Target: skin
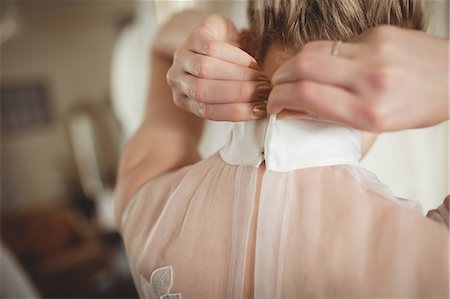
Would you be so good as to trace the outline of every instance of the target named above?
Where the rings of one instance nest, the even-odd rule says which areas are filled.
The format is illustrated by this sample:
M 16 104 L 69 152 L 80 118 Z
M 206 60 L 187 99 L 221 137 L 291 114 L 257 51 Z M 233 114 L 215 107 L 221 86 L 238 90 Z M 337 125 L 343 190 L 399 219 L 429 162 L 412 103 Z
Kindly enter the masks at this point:
M 168 84 L 172 87 L 174 101 L 177 106 L 202 118 L 213 120 L 235 121 L 252 120 L 265 116 L 265 113 L 257 116 L 253 112 L 253 108 L 266 100 L 271 90 L 271 86 L 266 75 L 259 70 L 255 59 L 245 51 L 238 47 L 239 41 L 242 38 L 231 21 L 224 17 L 217 15 L 211 15 L 197 28 L 191 33 L 179 49 L 175 50 L 174 61 L 167 75 Z
M 308 44 L 299 54 L 283 53 L 271 69 L 266 67 L 265 72 L 269 75 L 273 74 L 273 91 L 265 73 L 259 70 L 253 57 L 238 47 L 239 35 L 230 21 L 220 16 L 194 11 L 186 11 L 175 16 L 162 27 L 150 52 L 152 73 L 146 115 L 141 127 L 125 147 L 120 163 L 116 191 L 116 215 L 119 220 L 131 196 L 147 181 L 163 173 L 197 162 L 199 158 L 197 147 L 203 127 L 203 118 L 234 121 L 255 119 L 265 115 L 254 115 L 253 108 L 269 96 L 268 113 L 278 113 L 282 117 L 312 118 L 338 122 L 373 131 L 390 130 L 431 125 L 448 119 L 447 89 L 448 75 L 447 41 L 439 40 L 420 33 L 389 27 L 371 30 L 353 43 L 341 45 L 338 58 L 331 55 L 332 42 L 315 42 Z M 374 135 L 364 134 L 363 144 L 366 150 L 374 140 Z M 403 43 L 391 42 L 401 38 L 400 33 L 405 33 Z M 280 54 L 276 46 L 269 50 L 268 58 L 273 52 Z M 337 97 L 342 102 L 338 105 L 333 102 Z M 412 46 L 411 40 L 421 37 Z M 409 42 L 412 49 L 402 44 Z M 359 117 L 353 117 L 353 112 L 358 112 Z M 404 50 L 390 58 L 399 49 Z M 366 93 L 359 99 L 357 93 Z M 427 55 L 435 50 L 437 55 Z M 382 42 L 389 36 L 390 42 Z M 428 60 L 421 59 L 426 53 Z M 424 108 L 424 97 L 428 101 Z M 313 89 L 319 86 L 324 90 Z
M 317 41 L 306 44 L 303 49 L 284 64 L 274 75 L 271 81 L 273 88 L 268 99 L 267 111 L 271 114 L 279 114 L 283 117 L 309 118 L 341 123 L 362 130 L 374 132 L 391 131 L 432 126 L 449 119 L 448 96 L 448 51 L 449 41 L 437 38 L 421 32 L 389 26 L 379 26 L 361 35 L 351 42 L 342 44 L 337 57 L 331 55 L 334 41 Z M 235 43 L 237 32 L 233 26 L 226 25 L 229 21 L 223 20 L 208 25 L 223 33 L 207 37 L 203 30 L 195 30 L 183 46 L 169 73 L 169 80 L 174 91 L 174 99 L 178 106 L 204 118 L 230 121 L 255 119 L 252 109 L 245 108 L 248 103 L 257 100 L 256 91 L 259 82 L 253 81 L 258 75 L 242 67 L 249 66 L 252 62 L 247 53 L 240 52 Z M 201 60 L 197 57 L 193 40 L 203 40 L 202 47 L 209 48 L 216 44 L 229 44 L 219 52 L 202 53 Z M 223 103 L 236 109 L 224 109 L 220 112 L 200 113 L 193 103 L 203 102 L 207 107 L 211 104 Z M 195 96 L 191 90 L 197 90 L 200 96 Z M 212 86 L 208 80 L 215 80 Z M 264 98 L 264 91 L 259 98 Z M 233 42 L 228 41 L 231 35 Z M 225 77 L 220 74 L 230 75 Z
M 418 31 L 408 30 L 390 26 L 379 26 L 367 32 L 351 42 L 342 44 L 337 57 L 331 55 L 334 41 L 319 41 L 309 43 L 297 54 L 278 69 L 272 78 L 273 88 L 269 98 L 268 113 L 277 114 L 284 110 L 302 117 L 306 114 L 314 118 L 341 123 L 363 130 L 378 132 L 392 131 L 432 126 L 449 119 L 448 92 L 449 75 L 448 66 L 448 40 L 439 39 Z
M 166 74 L 171 66 L 173 56 L 175 51 L 187 37 L 186 32 L 190 32 L 200 25 L 207 18 L 208 14 L 196 11 L 186 11 L 175 16 L 161 28 L 150 51 L 151 69 L 151 80 L 149 88 L 146 114 L 143 122 L 140 127 L 124 148 L 119 166 L 117 185 L 115 190 L 116 204 L 116 219 L 119 220 L 131 196 L 147 181 L 163 173 L 197 162 L 199 158 L 197 147 L 203 127 L 203 121 L 191 113 L 177 108 L 172 100 L 172 91 L 166 81 Z M 183 31 L 178 29 L 183 27 Z
M 264 70 L 268 77 L 272 78 L 272 81 L 274 75 L 279 73 L 280 67 L 285 67 L 292 64 L 292 57 L 295 57 L 295 53 L 291 51 L 287 50 L 283 47 L 275 45 L 268 48 L 266 56 L 266 61 L 270 61 L 272 63 L 264 63 Z M 361 131 L 361 153 L 363 158 L 366 155 L 375 142 L 378 136 L 378 133 L 373 133 L 366 131 Z M 286 110 L 282 110 L 277 113 L 272 113 L 277 115 L 278 119 L 289 119 L 287 118 L 319 120 L 319 118 L 303 112 L 303 111 Z M 274 84 L 274 88 L 277 88 L 278 86 Z M 272 97 L 273 90 L 270 96 Z M 270 100 L 268 106 L 271 104 Z M 327 120 L 322 120 L 323 121 L 329 121 Z
M 255 59 L 249 54 L 256 52 L 247 31 L 238 33 L 232 22 L 226 18 L 218 15 L 212 15 L 190 34 L 180 48 L 176 50 L 173 63 L 167 75 L 168 82 L 172 89 L 174 102 L 179 107 L 201 118 L 213 120 L 234 121 L 254 120 L 266 116 L 266 102 L 269 98 L 269 108 L 278 109 L 283 107 L 271 105 L 270 100 L 275 96 L 269 79 L 277 69 L 260 71 Z M 276 63 L 273 67 L 279 68 L 281 60 L 286 62 L 283 66 L 293 63 L 288 59 L 296 54 L 273 45 L 271 49 L 276 49 Z M 362 154 L 365 155 L 376 139 L 377 135 L 365 131 L 362 135 Z M 312 118 L 317 119 L 317 117 L 292 109 L 293 110 L 280 112 L 279 117 Z M 257 113 L 253 113 L 256 106 L 263 109 Z M 296 100 L 294 93 L 288 99 Z M 290 83 L 282 80 L 281 84 Z
M 264 74 L 258 70 L 255 59 L 237 46 L 239 36 L 233 24 L 227 18 L 198 11 L 184 11 L 176 15 L 161 28 L 155 39 L 150 52 L 151 67 L 150 71 L 152 75 L 148 95 L 147 110 L 143 123 L 125 147 L 121 157 L 115 194 L 116 200 L 116 219 L 119 224 L 123 212 L 133 194 L 146 182 L 161 174 L 200 161 L 197 147 L 203 127 L 203 117 L 218 120 L 228 118 L 232 113 L 234 121 L 247 119 L 246 115 L 252 113 L 251 119 L 256 119 L 252 111 L 254 106 L 258 104 L 258 88 L 261 84 L 265 86 L 262 92 L 266 100 L 270 87 Z M 209 94 L 220 91 L 222 98 L 216 97 L 214 101 L 208 102 Z M 206 81 L 191 74 L 192 72 L 198 76 L 211 75 Z M 211 80 L 225 83 L 216 87 Z M 196 97 L 189 104 L 188 94 Z M 218 69 L 210 68 L 211 62 L 214 67 L 219 64 Z M 240 98 L 243 103 L 232 103 Z M 220 70 L 225 65 L 226 71 Z M 186 91 L 183 86 L 189 86 Z

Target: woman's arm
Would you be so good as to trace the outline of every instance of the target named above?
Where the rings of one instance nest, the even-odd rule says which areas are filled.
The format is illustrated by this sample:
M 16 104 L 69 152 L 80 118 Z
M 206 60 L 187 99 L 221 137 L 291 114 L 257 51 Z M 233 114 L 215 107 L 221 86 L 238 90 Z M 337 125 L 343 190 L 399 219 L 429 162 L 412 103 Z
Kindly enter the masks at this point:
M 202 129 L 202 120 L 176 107 L 172 99 L 172 92 L 166 81 L 166 74 L 172 64 L 172 58 L 175 51 L 187 37 L 190 32 L 207 18 L 208 14 L 204 12 L 194 11 L 186 11 L 176 15 L 161 28 L 153 43 L 150 53 L 151 69 L 150 68 L 151 78 L 145 117 L 143 122 L 137 132 L 128 142 L 121 157 L 116 188 L 116 215 L 119 220 L 130 198 L 145 182 L 165 172 L 194 163 L 199 160 L 197 148 Z
M 447 195 L 442 204 L 437 208 L 429 211 L 426 216 L 439 223 L 443 225 L 448 229 L 449 229 L 450 216 L 449 215 L 450 199 L 450 195 Z

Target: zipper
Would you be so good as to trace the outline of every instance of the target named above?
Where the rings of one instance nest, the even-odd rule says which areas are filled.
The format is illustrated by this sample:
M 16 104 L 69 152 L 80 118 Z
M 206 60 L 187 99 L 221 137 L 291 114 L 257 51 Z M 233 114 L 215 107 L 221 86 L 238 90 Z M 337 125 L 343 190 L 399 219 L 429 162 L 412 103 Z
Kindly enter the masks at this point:
M 275 120 L 276 122 L 276 115 L 271 115 L 267 118 L 262 141 L 261 148 L 261 152 L 262 158 L 261 163 L 265 161 L 266 161 L 265 155 L 266 155 L 268 144 L 268 139 L 270 138 L 271 130 L 271 125 Z

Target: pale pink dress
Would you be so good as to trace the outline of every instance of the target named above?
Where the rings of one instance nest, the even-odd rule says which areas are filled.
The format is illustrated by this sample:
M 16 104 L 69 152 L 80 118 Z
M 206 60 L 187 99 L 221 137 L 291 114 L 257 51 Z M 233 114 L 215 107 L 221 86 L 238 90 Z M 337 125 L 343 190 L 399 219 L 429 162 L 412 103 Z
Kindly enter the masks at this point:
M 160 176 L 146 183 L 129 203 L 121 220 L 121 230 L 136 286 L 142 298 L 366 298 L 449 298 L 449 236 L 445 227 L 425 217 L 408 202 L 396 199 L 375 176 L 358 166 L 360 155 L 360 139 L 359 132 L 349 128 L 314 121 L 278 120 L 273 115 L 270 119 L 236 124 L 229 142 L 220 152 L 201 162 Z

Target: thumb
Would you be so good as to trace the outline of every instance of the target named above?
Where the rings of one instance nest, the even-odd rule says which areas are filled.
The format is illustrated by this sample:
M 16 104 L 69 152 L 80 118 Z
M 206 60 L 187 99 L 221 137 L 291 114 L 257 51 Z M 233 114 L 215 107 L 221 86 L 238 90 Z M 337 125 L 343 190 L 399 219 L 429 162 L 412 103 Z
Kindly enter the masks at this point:
M 227 18 L 216 14 L 214 14 L 207 17 L 202 26 L 205 30 L 211 34 L 215 39 L 222 41 L 227 42 L 236 46 L 238 45 L 239 34 L 233 22 Z

